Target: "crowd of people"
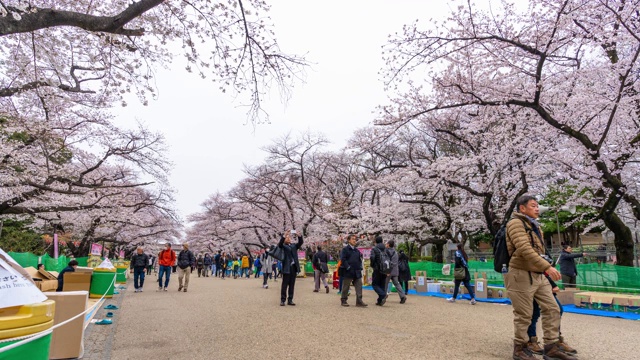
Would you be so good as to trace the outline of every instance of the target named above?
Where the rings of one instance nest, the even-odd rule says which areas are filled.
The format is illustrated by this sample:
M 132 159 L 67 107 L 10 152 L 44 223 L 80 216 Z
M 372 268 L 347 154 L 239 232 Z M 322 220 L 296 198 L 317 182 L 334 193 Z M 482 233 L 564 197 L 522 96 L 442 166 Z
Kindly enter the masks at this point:
M 565 246 L 559 260 L 560 272 L 555 268 L 547 255 L 541 228 L 537 221 L 539 214 L 536 198 L 526 195 L 517 199 L 517 210 L 506 225 L 506 244 L 509 256 L 508 267 L 503 273 L 506 288 L 513 306 L 514 320 L 514 341 L 513 360 L 536 360 L 535 354 L 544 355 L 545 359 L 573 360 L 577 351 L 569 346 L 561 334 L 560 325 L 562 306 L 556 296 L 559 289 L 555 282 L 561 279 L 568 287 L 574 286 L 576 273 L 574 259 L 585 254 L 573 254 L 571 246 Z M 177 256 L 169 244 L 158 255 L 158 291 L 167 291 L 172 266 L 176 264 L 178 268 L 179 284 L 178 291 L 187 291 L 190 274 L 196 269 L 198 276 L 207 277 L 245 279 L 262 277 L 262 287 L 268 289 L 270 280 L 274 282 L 281 276 L 280 306 L 294 306 L 295 283 L 301 268 L 298 253 L 304 243 L 303 238 L 293 229 L 281 235 L 279 242 L 265 249 L 255 260 L 251 254 L 230 254 L 219 250 L 213 257 L 206 253 L 195 257 L 186 244 Z M 396 251 L 394 240 L 385 242 L 381 236 L 375 236 L 375 247 L 371 249 L 369 265 L 373 271 L 371 281 L 373 289 L 377 295 L 376 306 L 384 306 L 389 296 L 389 283 L 394 284 L 401 304 L 406 303 L 411 274 L 408 257 L 401 251 Z M 351 286 L 355 289 L 356 307 L 368 307 L 363 300 L 363 253 L 356 247 L 358 236 L 352 233 L 341 251 L 337 267 L 341 305 L 347 307 Z M 458 245 L 454 262 L 455 284 L 454 295 L 447 301 L 456 302 L 460 285 L 464 285 L 469 293 L 472 305 L 476 303 L 474 290 L 470 283 L 470 273 L 468 267 L 468 258 L 463 246 Z M 311 259 L 314 275 L 314 292 L 331 292 L 327 279 L 330 256 L 318 245 Z M 156 260 L 145 255 L 139 247 L 131 262 L 136 291 L 142 291 L 145 271 Z M 540 319 L 542 323 L 544 345 L 539 344 L 535 326 Z

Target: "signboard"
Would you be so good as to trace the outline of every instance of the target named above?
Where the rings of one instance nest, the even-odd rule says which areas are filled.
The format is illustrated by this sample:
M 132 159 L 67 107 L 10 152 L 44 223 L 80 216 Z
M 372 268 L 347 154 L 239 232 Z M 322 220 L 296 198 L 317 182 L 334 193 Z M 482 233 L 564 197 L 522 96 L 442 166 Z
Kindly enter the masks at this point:
M 358 250 L 362 253 L 364 261 L 370 259 L 370 255 L 371 255 L 372 248 L 358 248 Z
M 125 253 L 124 250 L 120 250 L 119 253 L 119 258 L 121 258 L 121 259 L 125 257 Z
M 0 248 L 0 308 L 19 306 L 27 304 L 38 303 L 46 300 L 47 298 L 37 287 L 31 279 L 31 277 L 14 259 Z
M 297 252 L 298 256 L 298 259 L 304 259 L 306 258 L 306 254 L 305 251 L 299 251 Z
M 91 255 L 95 255 L 100 256 L 102 255 L 102 245 L 101 245 L 97 243 L 93 243 L 91 246 Z

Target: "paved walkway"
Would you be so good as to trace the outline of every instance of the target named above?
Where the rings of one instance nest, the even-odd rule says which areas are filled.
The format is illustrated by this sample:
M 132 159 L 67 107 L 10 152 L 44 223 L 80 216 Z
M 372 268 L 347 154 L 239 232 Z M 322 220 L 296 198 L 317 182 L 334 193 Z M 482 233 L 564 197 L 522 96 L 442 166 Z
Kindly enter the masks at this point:
M 297 306 L 279 307 L 279 282 L 271 283 L 270 289 L 262 289 L 260 280 L 203 278 L 192 275 L 188 293 L 177 293 L 177 274 L 172 274 L 169 292 L 156 292 L 155 275 L 148 277 L 144 293 L 134 293 L 132 284 L 111 302 L 122 304 L 112 325 L 103 326 L 91 325 L 86 337 L 87 359 L 262 359 L 401 359 L 510 359 L 512 350 L 512 306 L 481 303 L 471 307 L 466 300 L 451 304 L 439 298 L 410 296 L 406 304 L 400 305 L 397 295 L 392 294 L 384 307 L 375 307 L 375 293 L 365 290 L 365 302 L 369 303 L 368 309 L 356 308 L 353 293 L 348 308 L 341 307 L 336 291 L 313 293 L 313 278 L 297 279 L 295 300 Z M 562 323 L 563 332 L 569 343 L 580 351 L 580 359 L 637 359 L 637 337 L 640 332 L 640 322 L 565 313 Z

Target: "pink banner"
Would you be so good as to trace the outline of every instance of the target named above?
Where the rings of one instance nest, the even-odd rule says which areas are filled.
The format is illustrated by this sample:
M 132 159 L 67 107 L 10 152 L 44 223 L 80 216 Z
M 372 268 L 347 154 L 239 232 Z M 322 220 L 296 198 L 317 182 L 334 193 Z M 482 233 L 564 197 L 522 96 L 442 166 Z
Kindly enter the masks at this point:
M 55 232 L 53 237 L 54 239 L 54 259 L 57 259 L 59 254 L 59 244 L 57 232 L 56 234 Z
M 305 251 L 300 251 L 296 252 L 298 253 L 298 259 L 305 259 L 306 255 Z
M 364 261 L 365 260 L 369 259 L 371 254 L 372 248 L 358 248 L 358 250 L 362 253 L 363 257 Z
M 95 255 L 100 256 L 102 255 L 102 245 L 95 243 L 91 245 L 91 255 Z
M 120 250 L 119 253 L 119 258 L 124 258 L 125 255 L 124 250 Z

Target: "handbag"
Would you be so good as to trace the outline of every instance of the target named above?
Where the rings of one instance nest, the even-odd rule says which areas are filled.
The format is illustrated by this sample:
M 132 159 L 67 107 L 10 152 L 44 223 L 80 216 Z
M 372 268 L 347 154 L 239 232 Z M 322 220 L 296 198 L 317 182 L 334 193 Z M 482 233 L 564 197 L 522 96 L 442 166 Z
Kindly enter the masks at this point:
M 268 254 L 274 258 L 280 261 L 283 261 L 285 257 L 284 249 L 280 247 L 276 246 L 274 249 L 269 251 Z
M 466 277 L 466 272 L 464 267 L 458 267 L 454 269 L 454 279 L 457 280 L 464 280 Z
M 322 273 L 327 274 L 329 271 L 327 263 L 323 262 L 319 262 L 319 269 Z

